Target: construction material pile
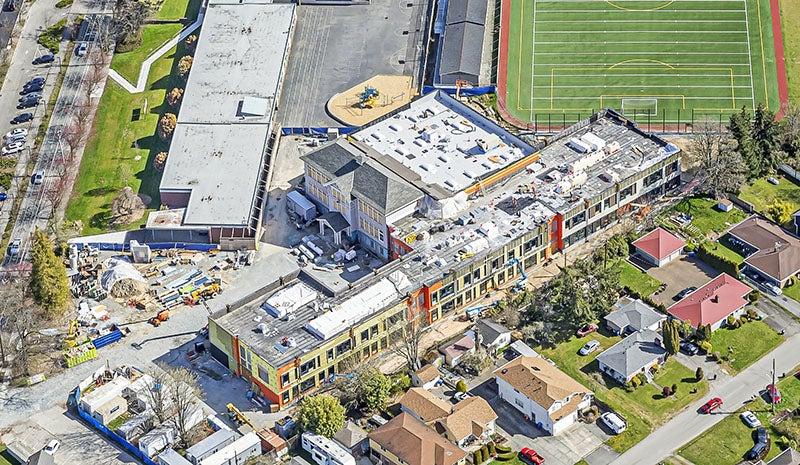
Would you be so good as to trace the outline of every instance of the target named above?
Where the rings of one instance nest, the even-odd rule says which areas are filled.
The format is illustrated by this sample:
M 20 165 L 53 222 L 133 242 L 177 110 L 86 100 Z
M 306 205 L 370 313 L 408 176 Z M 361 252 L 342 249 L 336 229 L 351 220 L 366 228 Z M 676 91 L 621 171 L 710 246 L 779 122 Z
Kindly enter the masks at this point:
M 123 298 L 132 297 L 144 294 L 148 291 L 148 285 L 146 280 L 142 275 L 130 262 L 116 258 L 110 258 L 104 264 L 104 270 L 100 278 L 101 286 L 114 297 L 119 298 Z

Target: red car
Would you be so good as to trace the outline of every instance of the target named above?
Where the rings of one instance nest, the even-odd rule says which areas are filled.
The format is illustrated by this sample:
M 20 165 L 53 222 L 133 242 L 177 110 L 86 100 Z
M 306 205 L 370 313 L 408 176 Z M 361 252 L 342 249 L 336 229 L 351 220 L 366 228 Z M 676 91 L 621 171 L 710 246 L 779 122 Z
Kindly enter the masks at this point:
M 591 323 L 586 325 L 585 325 L 578 329 L 576 335 L 577 333 L 577 337 L 583 337 L 596 331 L 597 331 L 598 327 L 596 324 Z
M 777 404 L 781 402 L 781 396 L 780 392 L 777 387 L 773 384 L 769 384 L 766 388 L 767 393 L 772 404 Z
M 722 399 L 715 397 L 706 402 L 700 409 L 700 413 L 705 414 L 711 413 L 712 411 L 717 409 L 721 407 L 723 403 Z
M 544 458 L 540 455 L 534 450 L 529 448 L 523 448 L 520 452 L 520 456 L 526 460 L 534 465 L 542 465 L 544 462 Z

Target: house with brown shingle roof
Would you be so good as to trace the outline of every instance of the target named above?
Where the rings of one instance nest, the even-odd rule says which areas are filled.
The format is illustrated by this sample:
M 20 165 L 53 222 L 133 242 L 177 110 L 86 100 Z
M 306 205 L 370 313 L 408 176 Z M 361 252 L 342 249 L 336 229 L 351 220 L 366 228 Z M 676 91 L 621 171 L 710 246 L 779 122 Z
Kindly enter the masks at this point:
M 423 422 L 429 424 L 450 414 L 452 410 L 452 404 L 438 397 L 426 389 L 419 387 L 415 387 L 410 389 L 400 398 L 399 403 L 402 411 L 411 415 Z
M 425 389 L 431 389 L 437 385 L 441 380 L 441 374 L 436 366 L 431 364 L 427 364 L 411 374 L 412 385 L 416 387 L 421 387 Z
M 580 411 L 588 407 L 591 403 L 593 395 L 589 389 L 583 386 L 543 358 L 537 357 L 521 356 L 504 365 L 494 373 L 498 387 L 498 393 L 501 398 L 524 414 L 526 418 L 540 428 L 555 436 L 576 422 Z
M 368 435 L 370 443 L 370 456 L 373 462 L 388 465 L 464 465 L 466 461 L 466 453 L 462 450 L 408 413 L 403 412 L 385 424 Z
M 495 431 L 495 422 L 498 417 L 487 401 L 481 397 L 468 397 L 455 405 L 451 414 L 437 422 L 437 431 L 441 432 L 446 438 L 462 448 L 472 441 L 482 443 L 488 440 Z
M 761 218 L 753 216 L 736 225 L 729 231 L 730 241 L 746 257 L 744 271 L 752 271 L 778 287 L 784 287 L 791 278 L 798 274 L 800 270 L 800 240 L 779 226 Z

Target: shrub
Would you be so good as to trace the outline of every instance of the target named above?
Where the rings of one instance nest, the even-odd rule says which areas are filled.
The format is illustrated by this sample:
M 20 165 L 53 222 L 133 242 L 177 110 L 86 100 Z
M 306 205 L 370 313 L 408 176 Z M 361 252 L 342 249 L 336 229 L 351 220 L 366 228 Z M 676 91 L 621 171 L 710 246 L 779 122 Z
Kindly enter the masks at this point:
M 736 321 L 736 319 L 733 315 L 729 315 L 726 320 L 727 325 L 730 326 L 734 326 Z
M 517 456 L 517 453 L 513 451 L 508 451 L 510 452 L 504 452 L 497 455 L 497 460 L 502 461 L 509 461 L 513 459 Z
M 495 444 L 495 449 L 498 454 L 502 454 L 512 452 L 512 448 L 509 446 L 501 444 Z
M 704 373 L 703 368 L 698 366 L 695 373 L 695 377 L 697 381 L 699 381 L 703 380 L 704 376 Z
M 492 441 L 487 444 L 488 448 L 488 452 L 491 458 L 497 454 L 495 445 Z
M 157 131 L 160 138 L 165 141 L 169 139 L 174 131 L 177 124 L 177 118 L 175 114 L 170 113 L 166 113 L 159 119 L 158 131 Z
M 43 30 L 38 36 L 37 41 L 41 46 L 46 48 L 53 53 L 57 53 L 59 49 L 60 43 L 68 20 L 63 19 Z
M 466 393 L 468 389 L 468 387 L 466 383 L 463 379 L 460 379 L 456 384 L 456 391 L 462 393 Z
M 176 87 L 169 92 L 166 97 L 167 103 L 171 106 L 176 106 L 180 101 L 185 90 Z
M 746 312 L 747 317 L 751 320 L 755 320 L 758 319 L 758 313 L 752 308 L 748 308 Z M 752 294 L 753 293 L 749 294 L 752 295 Z
M 787 281 L 786 286 L 791 286 L 795 284 L 795 277 L 790 277 Z
M 748 299 L 751 303 L 755 303 L 759 300 L 761 296 L 761 292 L 758 290 L 752 290 L 748 295 Z
M 662 389 L 662 396 L 665 398 L 669 397 L 672 395 L 672 391 L 670 387 L 668 386 L 664 386 Z
M 737 322 L 737 327 L 742 327 L 740 326 L 747 323 L 751 320 L 745 315 L 743 315 Z
M 699 344 L 699 348 L 704 352 L 707 354 L 710 354 L 713 348 L 712 344 L 708 341 L 701 341 Z
M 699 258 L 718 270 L 729 274 L 732 276 L 739 276 L 739 264 L 726 257 L 723 257 L 715 254 L 712 247 L 714 247 L 707 242 L 703 242 L 696 251 Z
M 193 62 L 193 58 L 189 55 L 185 55 L 179 60 L 178 67 L 178 72 L 181 77 L 186 77 L 191 69 Z
M 481 455 L 480 450 L 477 450 L 473 452 L 473 463 L 477 465 L 481 463 L 482 463 Z
M 639 387 L 641 383 L 639 378 L 638 375 L 631 378 L 631 380 L 627 383 L 630 384 L 631 388 L 635 389 L 635 388 Z

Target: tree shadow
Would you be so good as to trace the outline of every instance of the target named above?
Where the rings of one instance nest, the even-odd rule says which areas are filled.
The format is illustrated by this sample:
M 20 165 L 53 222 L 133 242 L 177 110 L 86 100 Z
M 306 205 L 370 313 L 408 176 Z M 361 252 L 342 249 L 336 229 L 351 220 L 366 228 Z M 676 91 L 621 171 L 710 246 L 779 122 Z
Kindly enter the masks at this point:
M 102 197 L 111 193 L 115 192 L 115 189 L 108 187 L 97 187 L 99 188 L 94 188 L 87 191 L 83 194 L 88 196 L 97 197 Z

